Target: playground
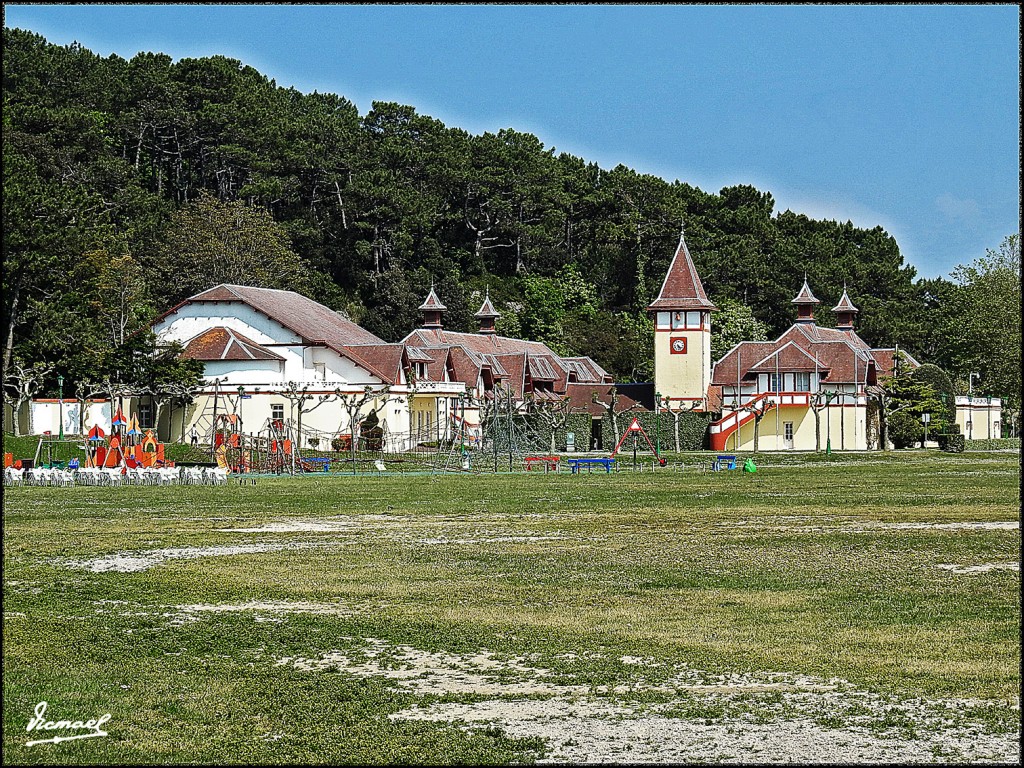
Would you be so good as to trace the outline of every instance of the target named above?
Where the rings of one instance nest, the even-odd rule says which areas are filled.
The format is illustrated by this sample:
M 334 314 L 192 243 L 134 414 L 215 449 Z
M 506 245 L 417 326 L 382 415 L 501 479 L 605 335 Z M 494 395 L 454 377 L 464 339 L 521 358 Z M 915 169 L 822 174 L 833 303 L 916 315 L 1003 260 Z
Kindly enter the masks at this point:
M 539 471 L 578 474 L 598 469 L 606 473 L 653 471 L 668 468 L 668 461 L 636 417 L 623 429 L 612 451 L 551 455 L 551 437 L 536 420 L 523 413 L 493 416 L 482 427 L 454 415 L 445 440 L 423 441 L 416 434 L 393 434 L 372 415 L 349 432 L 325 433 L 309 428 L 297 428 L 294 420 L 268 419 L 256 432 L 247 432 L 239 415 L 223 412 L 212 419 L 211 428 L 188 445 L 158 443 L 151 429 L 139 429 L 137 415 L 125 416 L 119 408 L 112 418 L 110 435 L 94 425 L 83 439 L 39 437 L 31 458 L 4 452 L 5 485 L 71 486 L 76 484 L 110 486 L 132 484 L 155 485 L 219 485 L 231 480 L 254 482 L 260 477 L 287 476 L 418 474 L 494 474 Z M 713 455 L 692 465 L 702 471 L 719 469 L 721 463 Z M 752 459 L 740 468 L 756 472 Z M 80 449 L 68 456 L 68 442 Z

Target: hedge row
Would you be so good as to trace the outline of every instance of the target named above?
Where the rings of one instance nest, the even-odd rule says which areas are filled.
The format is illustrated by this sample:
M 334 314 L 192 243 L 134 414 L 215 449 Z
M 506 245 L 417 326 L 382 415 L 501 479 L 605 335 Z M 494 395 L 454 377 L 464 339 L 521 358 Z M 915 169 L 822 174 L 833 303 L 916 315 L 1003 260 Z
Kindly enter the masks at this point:
M 675 451 L 674 419 L 672 414 L 664 412 L 657 414 L 647 411 L 640 412 L 623 412 L 616 416 L 619 436 L 628 428 L 635 415 L 652 442 L 658 447 L 663 451 Z M 707 413 L 684 413 L 679 415 L 679 450 L 684 451 L 702 450 L 706 445 L 706 433 L 712 416 Z M 617 441 L 612 419 L 606 415 L 601 423 L 603 447 L 607 452 L 613 450 Z M 638 448 L 649 450 L 641 436 Z M 627 440 L 628 446 L 632 451 L 632 440 Z M 628 447 L 624 444 L 623 451 Z
M 966 450 L 987 450 L 1010 449 L 1021 449 L 1021 438 L 1001 438 L 999 439 L 988 439 L 966 440 Z

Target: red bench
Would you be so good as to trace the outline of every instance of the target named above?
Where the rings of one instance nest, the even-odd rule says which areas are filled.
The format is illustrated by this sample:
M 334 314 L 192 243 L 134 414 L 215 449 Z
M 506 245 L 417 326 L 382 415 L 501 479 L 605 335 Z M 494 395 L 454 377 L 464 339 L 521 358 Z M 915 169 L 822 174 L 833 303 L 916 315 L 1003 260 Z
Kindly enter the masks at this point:
M 560 457 L 556 456 L 526 456 L 524 459 L 527 471 L 535 469 L 539 465 L 543 465 L 545 472 L 552 471 L 557 472 L 559 464 Z

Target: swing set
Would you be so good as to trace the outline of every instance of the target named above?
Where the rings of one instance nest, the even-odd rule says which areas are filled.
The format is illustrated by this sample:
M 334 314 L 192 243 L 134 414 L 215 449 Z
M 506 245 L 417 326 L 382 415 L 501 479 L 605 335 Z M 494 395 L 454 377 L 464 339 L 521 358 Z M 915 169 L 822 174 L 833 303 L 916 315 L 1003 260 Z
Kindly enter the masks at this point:
M 613 458 L 618 454 L 622 446 L 631 435 L 633 439 L 633 465 L 634 471 L 638 468 L 637 457 L 638 440 L 641 435 L 649 447 L 651 452 L 657 460 L 658 466 L 664 467 L 667 463 L 650 439 L 640 423 L 638 417 L 634 416 L 633 420 L 629 426 L 623 433 L 610 457 Z

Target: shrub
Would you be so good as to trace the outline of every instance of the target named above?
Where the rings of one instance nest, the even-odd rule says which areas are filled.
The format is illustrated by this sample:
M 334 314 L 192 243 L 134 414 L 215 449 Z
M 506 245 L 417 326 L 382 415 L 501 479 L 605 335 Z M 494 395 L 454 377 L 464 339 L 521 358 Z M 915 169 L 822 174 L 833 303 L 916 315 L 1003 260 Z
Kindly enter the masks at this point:
M 889 418 L 888 431 L 889 439 L 897 449 L 910 448 L 923 438 L 924 430 L 923 423 L 913 416 L 904 411 L 900 411 L 892 414 Z
M 642 426 L 652 442 L 657 446 L 660 437 L 660 447 L 663 452 L 674 450 L 673 415 L 664 412 L 658 415 L 650 411 L 624 411 L 616 415 L 620 432 L 628 428 L 634 416 L 638 418 Z M 707 428 L 711 420 L 711 415 L 703 412 L 687 412 L 679 417 L 680 450 L 685 451 L 702 450 L 706 445 Z M 610 451 L 617 445 L 611 418 L 606 414 L 602 420 L 602 438 L 604 450 Z M 641 437 L 640 444 L 643 450 L 649 450 Z M 627 440 L 630 450 L 632 450 L 632 440 Z M 623 450 L 627 449 L 624 443 Z
M 966 441 L 963 435 L 956 433 L 945 433 L 936 436 L 936 440 L 940 450 L 953 453 L 963 453 Z

